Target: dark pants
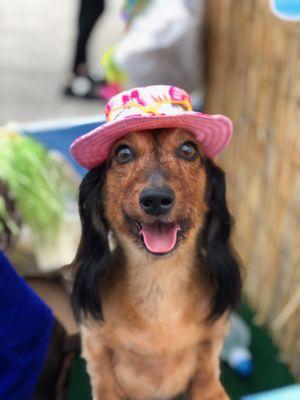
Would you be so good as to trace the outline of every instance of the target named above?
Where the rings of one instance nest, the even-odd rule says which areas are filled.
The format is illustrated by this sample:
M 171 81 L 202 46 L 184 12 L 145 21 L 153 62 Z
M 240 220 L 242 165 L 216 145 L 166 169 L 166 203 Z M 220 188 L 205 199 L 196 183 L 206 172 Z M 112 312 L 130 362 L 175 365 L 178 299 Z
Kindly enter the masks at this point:
M 87 43 L 93 28 L 96 22 L 100 16 L 103 12 L 105 7 L 104 0 L 81 0 L 79 15 L 78 20 L 78 34 L 76 44 L 74 61 L 73 66 L 73 71 L 74 73 L 78 72 L 78 65 L 86 63 L 87 57 L 86 53 L 87 51 Z

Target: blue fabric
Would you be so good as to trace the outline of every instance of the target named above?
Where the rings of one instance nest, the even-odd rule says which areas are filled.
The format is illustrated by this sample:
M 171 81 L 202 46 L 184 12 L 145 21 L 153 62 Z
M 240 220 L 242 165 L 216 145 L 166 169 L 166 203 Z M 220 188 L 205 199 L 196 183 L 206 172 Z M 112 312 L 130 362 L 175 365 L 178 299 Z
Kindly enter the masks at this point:
M 0 250 L 0 400 L 27 400 L 31 399 L 43 365 L 53 327 L 54 318 L 49 308 L 14 270 L 4 254 Z

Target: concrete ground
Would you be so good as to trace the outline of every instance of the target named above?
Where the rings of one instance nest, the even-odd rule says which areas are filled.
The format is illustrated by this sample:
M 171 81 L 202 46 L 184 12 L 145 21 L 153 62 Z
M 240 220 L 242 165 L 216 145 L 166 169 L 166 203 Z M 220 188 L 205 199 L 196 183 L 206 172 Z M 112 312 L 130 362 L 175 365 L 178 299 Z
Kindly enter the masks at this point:
M 82 100 L 64 98 L 61 93 L 68 69 L 71 63 L 76 32 L 76 20 L 79 0 L 25 0 L 1 0 L 0 5 L 0 126 L 10 121 L 27 122 L 96 115 L 103 111 L 103 102 Z M 122 0 L 111 0 L 107 2 L 106 12 L 98 22 L 90 41 L 89 54 L 89 62 L 92 70 L 97 70 L 102 53 L 106 48 L 117 40 L 123 29 L 123 25 L 119 15 Z

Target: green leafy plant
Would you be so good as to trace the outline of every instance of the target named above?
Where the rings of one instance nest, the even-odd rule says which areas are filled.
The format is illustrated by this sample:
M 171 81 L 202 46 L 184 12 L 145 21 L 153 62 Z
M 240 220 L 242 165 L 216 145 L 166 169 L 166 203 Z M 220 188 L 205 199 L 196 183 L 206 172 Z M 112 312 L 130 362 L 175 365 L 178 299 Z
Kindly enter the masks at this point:
M 23 221 L 32 229 L 33 233 L 43 237 L 46 237 L 54 233 L 58 227 L 65 211 L 68 197 L 74 196 L 74 190 L 69 178 L 65 174 L 60 163 L 55 160 L 41 145 L 32 139 L 12 131 L 7 128 L 0 128 L 0 177 L 9 187 Z M 0 204 L 0 218 L 10 225 L 3 201 Z

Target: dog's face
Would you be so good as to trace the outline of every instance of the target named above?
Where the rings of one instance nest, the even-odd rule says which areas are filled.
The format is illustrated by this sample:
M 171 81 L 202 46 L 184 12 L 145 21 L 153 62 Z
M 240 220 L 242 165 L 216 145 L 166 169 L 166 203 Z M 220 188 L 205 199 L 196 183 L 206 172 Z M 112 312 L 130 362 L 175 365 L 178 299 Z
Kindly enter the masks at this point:
M 189 234 L 190 230 L 198 230 L 202 224 L 207 207 L 204 200 L 205 195 L 206 177 L 203 161 L 204 157 L 203 151 L 192 134 L 182 129 L 174 128 L 169 129 L 135 132 L 131 133 L 117 142 L 112 149 L 108 165 L 105 188 L 105 215 L 114 232 L 131 237 L 132 241 L 140 248 L 156 255 L 163 255 L 171 252 L 179 246 Z
M 191 133 L 182 129 L 171 129 L 133 132 L 120 140 L 114 145 L 107 163 L 98 166 L 88 172 L 81 183 L 79 193 L 79 208 L 82 225 L 82 236 L 74 262 L 76 273 L 72 298 L 75 314 L 80 320 L 80 313 L 90 314 L 96 319 L 102 317 L 101 302 L 98 283 L 109 272 L 111 256 L 108 240 L 109 227 L 113 230 L 119 242 L 130 258 L 136 260 L 136 251 L 142 255 L 150 255 L 155 258 L 182 250 L 182 255 L 192 252 L 195 257 L 194 261 L 201 271 L 205 271 L 215 291 L 209 318 L 216 318 L 235 305 L 241 291 L 241 279 L 238 262 L 230 246 L 231 219 L 226 202 L 226 189 L 225 174 L 210 158 L 206 157 Z

